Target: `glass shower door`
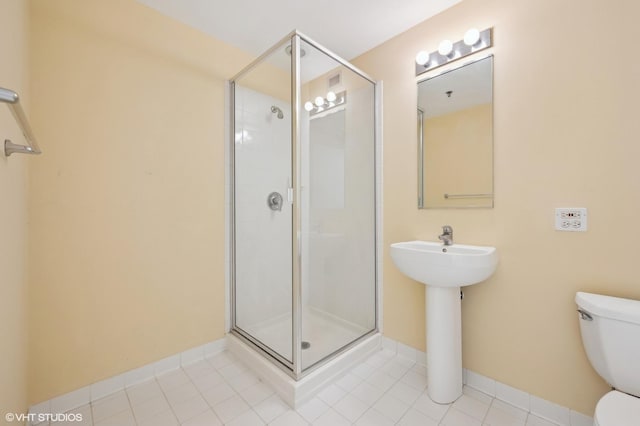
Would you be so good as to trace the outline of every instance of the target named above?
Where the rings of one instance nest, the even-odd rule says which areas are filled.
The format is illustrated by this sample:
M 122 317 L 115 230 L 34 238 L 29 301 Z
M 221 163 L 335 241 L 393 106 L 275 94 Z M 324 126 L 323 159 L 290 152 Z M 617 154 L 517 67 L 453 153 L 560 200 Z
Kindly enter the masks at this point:
M 292 181 L 291 100 L 291 77 L 289 59 L 283 44 L 235 81 L 232 86 L 234 105 L 233 193 L 234 201 L 233 225 L 234 239 L 234 328 L 248 339 L 257 344 L 286 365 L 293 363 L 292 344 L 292 242 L 293 216 L 289 190 Z
M 327 52 L 303 40 L 300 48 L 307 53 L 300 61 L 301 93 L 304 110 L 300 113 L 301 233 L 301 274 L 302 298 L 301 315 L 302 341 L 301 366 L 303 371 L 320 363 L 331 355 L 376 329 L 376 223 L 375 190 L 376 186 L 375 165 L 375 83 L 340 62 Z
M 375 142 L 376 84 L 371 78 L 299 33 L 293 32 L 233 78 L 231 82 L 234 139 L 231 154 L 232 186 L 232 333 L 271 356 L 292 377 L 299 379 L 338 354 L 376 332 L 376 157 Z

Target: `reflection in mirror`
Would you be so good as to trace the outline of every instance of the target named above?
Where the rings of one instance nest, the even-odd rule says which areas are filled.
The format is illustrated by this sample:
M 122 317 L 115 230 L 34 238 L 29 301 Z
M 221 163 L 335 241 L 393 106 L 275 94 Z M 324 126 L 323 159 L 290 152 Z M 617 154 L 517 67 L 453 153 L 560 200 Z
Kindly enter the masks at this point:
M 418 83 L 418 202 L 418 208 L 493 208 L 493 143 L 492 126 L 493 94 L 492 81 L 493 57 L 490 56 L 422 81 Z

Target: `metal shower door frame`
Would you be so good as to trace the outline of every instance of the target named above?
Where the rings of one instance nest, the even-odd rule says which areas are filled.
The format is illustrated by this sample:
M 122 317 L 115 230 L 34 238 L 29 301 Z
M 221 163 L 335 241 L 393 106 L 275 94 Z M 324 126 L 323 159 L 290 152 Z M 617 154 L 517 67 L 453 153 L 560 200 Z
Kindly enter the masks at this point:
M 231 296 L 230 304 L 231 314 L 230 332 L 247 344 L 256 348 L 273 360 L 275 365 L 294 379 L 298 380 L 329 362 L 338 355 L 357 345 L 364 340 L 379 332 L 379 272 L 378 267 L 379 253 L 378 181 L 378 151 L 380 122 L 380 112 L 378 82 L 359 69 L 298 31 L 294 30 L 257 58 L 229 80 L 230 96 L 230 181 L 231 207 L 230 228 L 230 261 L 231 265 L 229 273 Z M 300 200 L 301 176 L 300 168 L 301 160 L 301 137 L 299 112 L 302 106 L 300 88 L 300 66 L 301 50 L 300 46 L 302 41 L 310 45 L 340 64 L 373 84 L 374 94 L 374 174 L 373 178 L 374 194 L 374 265 L 375 323 L 374 328 L 348 344 L 327 355 L 323 359 L 304 369 L 302 367 L 302 273 L 301 232 L 302 220 Z M 235 82 L 287 43 L 291 43 L 291 169 L 293 198 L 292 225 L 292 361 L 288 360 L 237 326 L 236 321 L 236 299 L 235 205 Z

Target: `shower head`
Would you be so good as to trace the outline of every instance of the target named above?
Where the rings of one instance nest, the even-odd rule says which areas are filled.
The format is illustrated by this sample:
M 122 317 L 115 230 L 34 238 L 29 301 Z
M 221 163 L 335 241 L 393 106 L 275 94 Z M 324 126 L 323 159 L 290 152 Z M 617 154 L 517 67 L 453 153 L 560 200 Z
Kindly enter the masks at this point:
M 282 110 L 278 107 L 276 106 L 272 106 L 271 108 L 271 112 L 273 113 L 277 113 L 277 118 L 279 119 L 283 119 L 283 114 Z

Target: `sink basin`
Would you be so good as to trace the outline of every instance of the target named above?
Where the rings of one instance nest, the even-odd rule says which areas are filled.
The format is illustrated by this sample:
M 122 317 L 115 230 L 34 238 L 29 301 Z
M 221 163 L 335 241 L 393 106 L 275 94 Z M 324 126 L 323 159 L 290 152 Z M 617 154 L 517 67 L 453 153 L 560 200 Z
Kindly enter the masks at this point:
M 443 287 L 458 287 L 476 284 L 485 280 L 493 274 L 497 266 L 498 260 L 497 252 L 495 247 L 478 246 L 455 244 L 446 247 L 441 243 L 422 241 L 411 241 L 391 244 L 391 256 L 398 269 L 409 277 L 417 281 L 430 286 Z

